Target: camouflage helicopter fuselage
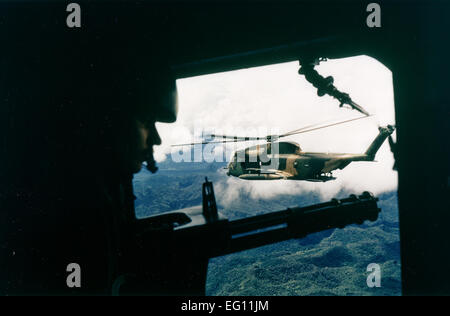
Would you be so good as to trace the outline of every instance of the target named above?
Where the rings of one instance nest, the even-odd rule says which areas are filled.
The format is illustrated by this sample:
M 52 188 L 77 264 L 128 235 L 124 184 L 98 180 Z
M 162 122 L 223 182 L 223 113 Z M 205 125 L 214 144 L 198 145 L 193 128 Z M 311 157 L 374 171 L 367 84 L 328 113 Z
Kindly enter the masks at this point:
M 385 140 L 394 131 L 394 127 L 389 125 L 386 127 L 380 127 L 378 134 L 364 154 L 335 153 L 303 152 L 298 144 L 294 142 L 284 142 L 268 143 L 254 146 L 235 152 L 231 161 L 228 166 L 228 170 L 227 175 L 236 177 L 246 180 L 277 180 L 281 179 L 294 180 L 301 180 L 319 182 L 323 182 L 336 179 L 331 174 L 332 170 L 342 169 L 354 161 L 373 161 L 377 152 Z

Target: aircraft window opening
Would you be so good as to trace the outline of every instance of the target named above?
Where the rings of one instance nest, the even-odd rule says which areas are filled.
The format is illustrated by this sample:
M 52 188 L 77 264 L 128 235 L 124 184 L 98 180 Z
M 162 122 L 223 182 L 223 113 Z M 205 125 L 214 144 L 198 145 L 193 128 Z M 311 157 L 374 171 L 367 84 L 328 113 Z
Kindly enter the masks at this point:
M 286 169 L 286 158 L 280 158 L 279 157 L 278 162 L 279 160 L 278 169 L 282 170 Z
M 272 162 L 272 160 L 268 160 L 267 162 L 261 162 L 261 165 L 266 166 L 270 166 Z
M 356 56 L 351 58 L 329 59 L 314 68 L 324 77 L 333 76 L 335 86 L 341 91 L 348 93 L 353 100 L 369 112 L 372 116 L 343 124 L 279 139 L 271 143 L 265 141 L 267 135 L 278 135 L 324 122 L 349 120 L 363 116 L 360 112 L 340 105 L 338 101 L 328 96 L 318 97 L 316 88 L 298 73 L 299 65 L 298 61 L 199 76 L 177 80 L 178 95 L 180 102 L 178 120 L 173 124 L 156 124 L 163 145 L 153 147 L 159 170 L 154 176 L 144 169 L 134 177 L 136 218 L 192 207 L 202 203 L 202 183 L 206 175 L 213 184 L 218 211 L 231 221 L 276 211 L 293 206 L 307 206 L 339 199 L 369 191 L 379 198 L 378 206 L 382 209 L 377 221 L 318 232 L 299 239 L 285 241 L 211 259 L 208 266 L 206 295 L 319 295 L 323 294 L 344 295 L 348 292 L 357 295 L 371 295 L 371 290 L 360 276 L 349 282 L 347 271 L 367 273 L 361 262 L 381 264 L 386 274 L 381 278 L 383 293 L 401 295 L 398 211 L 397 200 L 397 172 L 393 170 L 394 160 L 387 140 L 381 143 L 372 162 L 364 154 L 379 135 L 379 126 L 395 125 L 394 97 L 391 71 L 377 60 L 367 56 Z M 232 136 L 227 143 L 176 147 L 177 153 L 170 145 L 203 142 L 202 133 Z M 256 160 L 250 161 L 250 155 L 243 155 L 250 150 L 263 149 Z M 241 142 L 237 137 L 259 137 L 264 139 Z M 317 274 L 326 276 L 322 284 Z

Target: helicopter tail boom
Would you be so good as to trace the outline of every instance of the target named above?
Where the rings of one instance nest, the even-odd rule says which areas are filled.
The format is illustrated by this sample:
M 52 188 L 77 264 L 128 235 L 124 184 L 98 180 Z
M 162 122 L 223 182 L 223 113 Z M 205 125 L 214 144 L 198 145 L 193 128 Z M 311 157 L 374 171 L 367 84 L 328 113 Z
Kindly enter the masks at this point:
M 365 153 L 369 159 L 370 160 L 374 160 L 376 154 L 379 149 L 385 140 L 392 134 L 395 129 L 392 125 L 388 125 L 385 127 L 379 127 L 379 133 L 377 136 L 368 148 Z

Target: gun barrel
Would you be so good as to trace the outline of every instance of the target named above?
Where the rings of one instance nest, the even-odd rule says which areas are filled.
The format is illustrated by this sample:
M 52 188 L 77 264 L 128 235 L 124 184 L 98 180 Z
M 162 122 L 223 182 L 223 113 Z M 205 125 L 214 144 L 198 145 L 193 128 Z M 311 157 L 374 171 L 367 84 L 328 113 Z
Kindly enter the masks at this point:
M 366 220 L 375 221 L 378 217 L 380 210 L 377 206 L 378 199 L 368 192 L 365 192 L 358 197 L 354 195 L 340 200 L 334 199 L 329 202 L 303 207 L 288 208 L 284 210 L 237 220 L 229 222 L 229 230 L 230 236 L 229 241 L 226 247 L 222 249 L 217 249 L 213 252 L 213 256 L 218 256 L 253 248 L 294 238 L 301 238 L 312 233 L 334 228 L 342 228 L 351 224 L 361 224 Z

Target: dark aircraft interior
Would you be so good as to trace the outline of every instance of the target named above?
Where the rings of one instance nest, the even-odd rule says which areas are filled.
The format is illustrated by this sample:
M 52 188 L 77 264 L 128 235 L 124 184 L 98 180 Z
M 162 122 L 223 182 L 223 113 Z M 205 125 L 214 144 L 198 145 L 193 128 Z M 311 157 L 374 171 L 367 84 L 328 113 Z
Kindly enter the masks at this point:
M 123 68 L 103 69 L 102 75 L 89 77 L 89 67 L 110 59 L 112 64 L 134 64 L 146 60 L 168 64 L 177 79 L 201 75 L 316 57 L 337 58 L 365 55 L 375 58 L 391 70 L 393 75 L 397 139 L 395 153 L 398 182 L 402 295 L 450 295 L 450 240 L 448 226 L 450 222 L 449 191 L 450 182 L 448 137 L 449 133 L 448 64 L 449 49 L 448 32 L 450 26 L 446 15 L 450 8 L 446 1 L 416 1 L 409 3 L 394 1 L 379 1 L 382 17 L 382 27 L 369 28 L 366 23 L 368 1 L 187 1 L 79 2 L 82 9 L 82 28 L 69 30 L 65 25 L 67 3 L 51 2 L 0 2 L 0 133 L 1 137 L 0 198 L 0 233 L 3 259 L 11 249 L 28 247 L 33 253 L 14 260 L 0 260 L 0 270 L 7 271 L 0 278 L 2 284 L 33 276 L 35 282 L 57 282 L 38 269 L 51 263 L 40 262 L 40 253 L 66 253 L 65 245 L 102 239 L 83 233 L 92 230 L 103 219 L 93 209 L 98 206 L 78 208 L 96 198 L 93 188 L 96 170 L 113 168 L 95 148 L 96 138 L 88 138 L 90 121 L 96 114 L 112 106 L 112 98 L 85 100 L 84 87 L 101 89 L 100 80 Z M 197 246 L 194 251 L 187 240 L 175 246 L 169 235 L 163 235 L 161 244 L 141 242 L 143 246 L 171 261 L 157 260 L 149 254 L 139 259 L 147 262 L 160 284 L 148 292 L 154 294 L 203 294 L 208 260 Z M 0 290 L 1 294 L 47 293 L 59 295 L 57 283 L 22 289 L 23 285 L 17 282 L 11 287 Z M 122 53 L 123 45 L 137 45 L 132 54 Z M 66 227 L 77 227 L 76 237 L 67 234 Z M 76 199 L 78 206 L 69 204 Z M 104 245 L 98 240 L 98 249 Z

